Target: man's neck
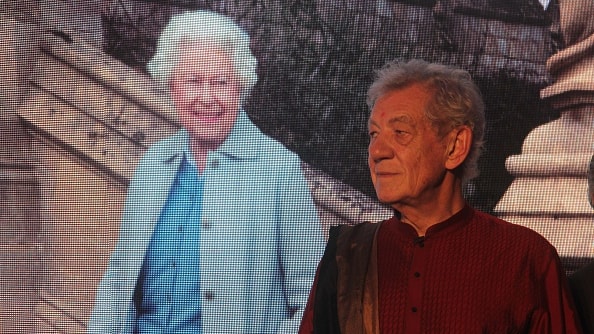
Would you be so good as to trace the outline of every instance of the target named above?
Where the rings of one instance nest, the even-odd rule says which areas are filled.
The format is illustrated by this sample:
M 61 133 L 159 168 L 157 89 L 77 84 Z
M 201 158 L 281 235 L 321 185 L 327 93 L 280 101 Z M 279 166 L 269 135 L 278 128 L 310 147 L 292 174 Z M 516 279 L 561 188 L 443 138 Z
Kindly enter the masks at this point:
M 397 203 L 392 206 L 401 214 L 401 221 L 412 226 L 416 231 L 419 236 L 424 236 L 429 228 L 448 219 L 461 210 L 467 204 L 462 194 L 461 186 L 458 191 L 454 189 L 448 196 L 435 196 L 433 200 L 429 202 L 408 204 Z

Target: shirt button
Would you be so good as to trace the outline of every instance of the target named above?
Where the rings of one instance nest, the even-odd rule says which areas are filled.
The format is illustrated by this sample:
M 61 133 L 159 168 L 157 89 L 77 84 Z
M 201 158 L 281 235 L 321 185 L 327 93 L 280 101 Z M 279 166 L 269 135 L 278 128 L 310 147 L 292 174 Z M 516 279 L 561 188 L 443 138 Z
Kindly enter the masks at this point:
M 414 275 L 414 277 L 418 278 L 422 275 L 418 272 L 415 272 Z
M 204 298 L 209 301 L 213 300 L 214 298 L 214 294 L 210 291 L 206 291 L 204 294 Z
M 213 159 L 215 160 L 212 160 L 210 165 L 211 165 L 212 168 L 217 168 L 219 165 L 219 161 L 217 159 Z
M 418 311 L 416 307 L 412 307 L 411 310 L 414 314 L 415 313 Z
M 208 220 L 206 220 L 206 219 L 202 221 L 202 226 L 204 229 L 208 229 L 212 226 L 211 225 Z
M 179 226 L 178 227 L 178 232 L 183 232 L 183 226 L 181 225 Z
M 174 268 L 176 267 L 176 261 L 171 261 L 171 265 L 173 269 Z

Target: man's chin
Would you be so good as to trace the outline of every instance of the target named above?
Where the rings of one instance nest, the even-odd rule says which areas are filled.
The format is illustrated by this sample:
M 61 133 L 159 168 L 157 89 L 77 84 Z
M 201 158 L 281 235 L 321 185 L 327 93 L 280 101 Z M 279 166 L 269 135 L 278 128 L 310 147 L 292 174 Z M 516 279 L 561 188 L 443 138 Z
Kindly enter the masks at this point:
M 397 199 L 392 196 L 391 196 L 376 194 L 379 201 L 384 204 L 386 205 L 390 205 L 390 206 L 395 203 L 396 203 Z

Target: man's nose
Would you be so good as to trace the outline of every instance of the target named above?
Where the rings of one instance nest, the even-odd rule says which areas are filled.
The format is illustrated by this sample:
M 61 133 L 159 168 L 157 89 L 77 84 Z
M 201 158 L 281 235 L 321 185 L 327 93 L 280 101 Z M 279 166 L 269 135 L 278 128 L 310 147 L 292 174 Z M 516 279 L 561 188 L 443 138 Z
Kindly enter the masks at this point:
M 388 159 L 392 158 L 394 153 L 392 148 L 389 144 L 382 136 L 379 135 L 371 139 L 368 149 L 369 158 L 376 162 L 384 159 Z

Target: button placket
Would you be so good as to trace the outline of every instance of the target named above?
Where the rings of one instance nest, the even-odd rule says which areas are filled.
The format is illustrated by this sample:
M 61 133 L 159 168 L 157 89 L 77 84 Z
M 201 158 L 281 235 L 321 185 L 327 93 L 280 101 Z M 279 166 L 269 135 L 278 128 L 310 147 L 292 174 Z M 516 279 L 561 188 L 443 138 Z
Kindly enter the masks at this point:
M 423 237 L 418 237 L 413 240 L 412 250 L 413 252 L 413 256 L 408 278 L 408 314 L 406 327 L 420 330 L 421 327 L 419 315 L 422 309 L 422 305 L 424 285 L 423 275 L 425 268 L 428 255 L 428 251 L 425 238 Z
M 214 300 L 214 293 L 211 291 L 205 291 L 204 294 L 204 299 L 208 301 L 210 301 Z

